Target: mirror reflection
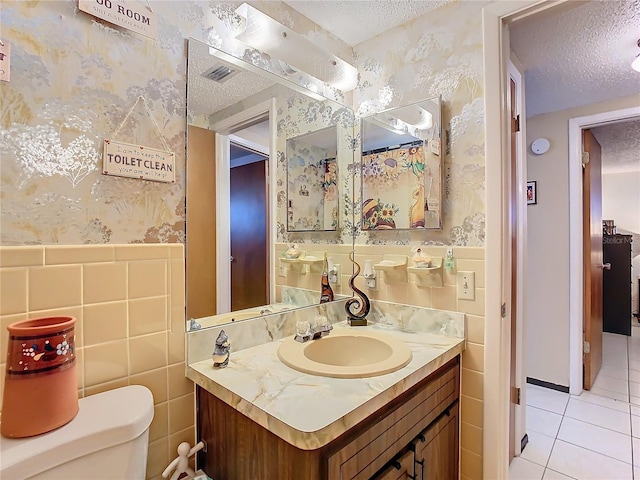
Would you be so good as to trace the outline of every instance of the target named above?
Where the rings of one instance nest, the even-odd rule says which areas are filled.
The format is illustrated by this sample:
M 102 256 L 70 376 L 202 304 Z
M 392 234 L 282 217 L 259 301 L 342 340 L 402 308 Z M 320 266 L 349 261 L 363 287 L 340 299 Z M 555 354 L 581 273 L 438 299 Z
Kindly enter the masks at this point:
M 337 128 L 333 126 L 288 139 L 286 143 L 287 187 L 287 230 L 291 232 L 296 231 L 335 231 L 338 227 L 338 189 Z
M 362 230 L 442 229 L 441 206 L 442 174 L 442 141 L 440 99 L 436 97 L 409 105 L 388 110 L 363 118 L 362 125 Z
M 352 212 L 340 207 L 337 199 L 352 196 L 353 174 L 346 176 L 353 159 L 352 145 L 354 118 L 352 110 L 256 66 L 255 57 L 248 63 L 191 38 L 188 45 L 186 233 L 186 290 L 187 318 L 206 328 L 210 316 L 216 315 L 215 324 L 237 321 L 319 303 L 322 269 L 309 259 L 315 254 L 321 258 L 326 250 L 330 259 L 343 264 L 342 275 L 349 275 L 347 261 L 341 262 L 341 255 L 353 248 L 352 220 Z M 306 187 L 309 202 L 315 202 L 318 211 L 289 217 L 288 199 L 292 199 L 288 181 L 295 185 L 297 197 Z M 285 251 L 295 242 L 303 253 L 297 263 L 286 263 Z M 304 168 L 293 170 L 296 155 Z M 344 298 L 336 285 L 336 299 Z M 302 207 L 302 201 L 293 205 Z

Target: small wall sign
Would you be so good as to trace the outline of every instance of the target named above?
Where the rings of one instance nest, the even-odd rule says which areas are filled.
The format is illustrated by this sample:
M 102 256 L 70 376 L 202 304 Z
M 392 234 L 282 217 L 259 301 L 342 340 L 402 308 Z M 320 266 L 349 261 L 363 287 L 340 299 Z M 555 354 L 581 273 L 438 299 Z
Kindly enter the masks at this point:
M 157 19 L 155 14 L 147 3 L 134 0 L 78 0 L 80 10 L 101 19 L 153 39 L 157 39 Z
M 175 182 L 175 153 L 165 150 L 159 150 L 148 147 L 119 142 L 105 139 L 103 157 L 103 174 L 116 176 L 171 183 Z

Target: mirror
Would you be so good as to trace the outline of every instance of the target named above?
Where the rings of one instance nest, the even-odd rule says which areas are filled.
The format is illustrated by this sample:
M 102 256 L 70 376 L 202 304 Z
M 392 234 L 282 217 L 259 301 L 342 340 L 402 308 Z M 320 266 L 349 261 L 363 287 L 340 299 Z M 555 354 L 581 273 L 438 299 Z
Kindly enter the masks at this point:
M 197 40 L 189 39 L 188 52 L 187 115 L 186 256 L 187 318 L 205 326 L 204 318 L 217 314 L 217 325 L 319 303 L 321 266 L 311 258 L 325 251 L 336 260 L 353 248 L 353 207 L 349 199 L 353 193 L 353 130 L 355 119 L 353 110 L 284 78 L 286 69 L 276 74 L 278 62 L 252 48 L 245 53 L 248 63 Z M 317 212 L 289 215 L 288 200 L 298 199 L 306 187 L 308 204 L 315 203 Z M 293 242 L 308 256 L 293 261 L 285 258 L 285 252 Z M 342 264 L 342 274 L 348 276 L 351 265 Z M 296 200 L 293 205 L 302 209 L 303 203 Z M 345 297 L 336 291 L 335 300 Z
M 363 230 L 442 229 L 441 195 L 442 187 L 442 156 L 441 105 L 439 96 L 409 105 L 388 110 L 363 118 L 362 123 L 362 170 L 361 175 L 362 215 L 361 224 Z
M 337 131 L 336 126 L 332 126 L 287 139 L 286 146 L 287 200 L 287 231 L 291 232 L 300 231 L 337 231 L 339 210 L 338 201 L 338 150 Z M 341 155 L 353 153 L 342 149 Z

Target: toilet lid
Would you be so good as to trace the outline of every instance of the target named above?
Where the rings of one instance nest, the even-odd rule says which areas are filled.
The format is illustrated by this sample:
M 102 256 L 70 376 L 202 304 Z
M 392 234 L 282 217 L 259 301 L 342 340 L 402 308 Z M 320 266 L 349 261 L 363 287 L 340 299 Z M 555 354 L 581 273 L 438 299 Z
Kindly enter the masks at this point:
M 79 413 L 71 422 L 53 431 L 37 436 L 19 439 L 0 437 L 0 452 L 2 460 L 0 467 L 0 478 L 27 478 L 78 458 L 132 440 L 142 434 L 149 426 L 153 417 L 153 396 L 145 386 L 133 385 L 112 390 L 80 399 L 79 404 Z

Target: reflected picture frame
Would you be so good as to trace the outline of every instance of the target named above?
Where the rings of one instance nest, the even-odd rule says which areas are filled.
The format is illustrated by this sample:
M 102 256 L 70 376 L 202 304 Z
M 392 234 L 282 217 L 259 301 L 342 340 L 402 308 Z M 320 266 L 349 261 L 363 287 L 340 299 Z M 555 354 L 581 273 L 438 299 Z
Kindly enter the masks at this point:
M 535 181 L 529 181 L 526 185 L 526 193 L 527 205 L 533 205 L 537 204 L 537 182 Z

